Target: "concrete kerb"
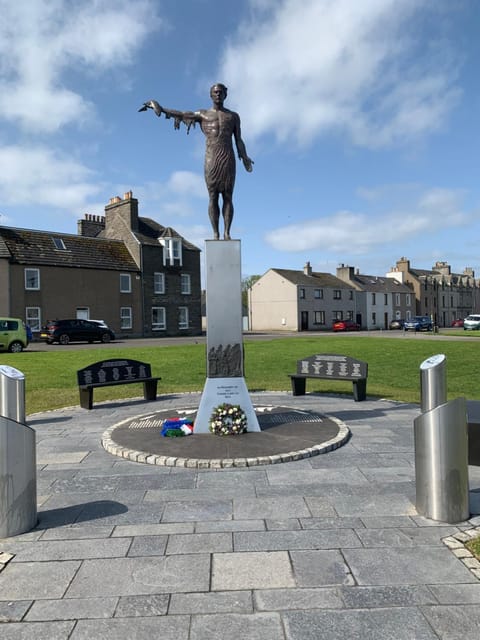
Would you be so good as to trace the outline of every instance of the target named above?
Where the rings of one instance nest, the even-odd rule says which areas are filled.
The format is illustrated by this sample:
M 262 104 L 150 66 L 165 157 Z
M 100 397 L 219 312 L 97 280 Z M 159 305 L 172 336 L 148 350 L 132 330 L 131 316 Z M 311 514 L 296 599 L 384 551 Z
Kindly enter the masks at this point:
M 466 566 L 477 579 L 480 579 L 480 562 L 468 549 L 465 545 L 470 540 L 480 537 L 480 526 L 476 526 L 476 527 L 462 531 L 442 539 L 442 541 L 462 563 Z

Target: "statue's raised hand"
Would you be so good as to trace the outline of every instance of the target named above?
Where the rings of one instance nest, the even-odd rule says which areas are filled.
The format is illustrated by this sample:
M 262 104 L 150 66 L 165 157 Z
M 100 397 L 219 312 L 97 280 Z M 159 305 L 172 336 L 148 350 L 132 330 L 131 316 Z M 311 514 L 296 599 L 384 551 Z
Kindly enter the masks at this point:
M 153 109 L 157 116 L 160 116 L 162 112 L 162 108 L 157 101 L 154 100 L 150 100 L 146 102 L 142 105 L 142 107 L 137 111 L 141 112 L 142 111 L 147 111 L 147 109 Z

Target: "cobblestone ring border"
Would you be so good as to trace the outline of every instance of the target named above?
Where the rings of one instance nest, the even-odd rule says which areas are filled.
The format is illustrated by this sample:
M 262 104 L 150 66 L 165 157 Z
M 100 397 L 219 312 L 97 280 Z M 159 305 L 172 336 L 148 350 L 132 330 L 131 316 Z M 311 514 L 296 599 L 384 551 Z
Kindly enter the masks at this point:
M 142 417 L 142 415 L 130 417 L 110 427 L 103 433 L 101 442 L 106 451 L 116 456 L 135 462 L 163 466 L 190 468 L 212 468 L 216 469 L 249 467 L 274 464 L 293 461 L 311 457 L 332 451 L 340 447 L 348 441 L 351 434 L 350 430 L 344 422 L 328 414 L 323 415 L 337 425 L 339 430 L 335 437 L 317 445 L 299 450 L 266 456 L 214 459 L 165 456 L 131 449 L 118 445 L 112 438 L 113 431 L 124 424 L 131 422 Z

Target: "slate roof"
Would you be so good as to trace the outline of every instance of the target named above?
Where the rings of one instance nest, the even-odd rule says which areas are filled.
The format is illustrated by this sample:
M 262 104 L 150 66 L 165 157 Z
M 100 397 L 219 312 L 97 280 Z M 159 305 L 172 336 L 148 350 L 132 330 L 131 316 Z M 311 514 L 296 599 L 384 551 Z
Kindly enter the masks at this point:
M 143 244 L 154 245 L 158 245 L 158 239 L 161 237 L 172 238 L 178 238 L 182 240 L 182 243 L 185 248 L 192 250 L 200 251 L 200 249 L 186 240 L 174 229 L 170 227 L 164 227 L 152 219 L 138 216 L 138 231 L 133 232 L 136 238 Z
M 351 285 L 331 274 L 320 272 L 313 272 L 310 276 L 299 270 L 279 269 L 273 268 L 272 271 L 283 277 L 294 285 L 327 287 L 339 289 L 352 289 Z
M 471 280 L 475 281 L 472 275 L 464 274 L 458 274 L 456 273 L 444 274 L 439 270 L 433 269 L 429 270 L 425 269 L 414 269 L 410 268 L 410 273 L 414 276 L 418 278 L 429 278 L 434 279 L 438 281 L 452 282 L 453 284 L 457 284 L 469 282 Z
M 398 280 L 391 278 L 367 275 L 359 274 L 355 274 L 352 281 L 356 287 L 363 291 L 385 293 L 412 293 L 412 289 L 408 286 L 399 282 Z
M 45 231 L 31 230 L 7 227 L 0 227 L 0 257 L 7 258 L 14 263 L 30 265 L 44 265 L 62 267 L 104 269 L 131 271 L 139 271 L 137 266 L 125 245 L 122 241 Z M 65 246 L 65 250 L 57 248 L 54 243 L 54 238 L 62 240 Z

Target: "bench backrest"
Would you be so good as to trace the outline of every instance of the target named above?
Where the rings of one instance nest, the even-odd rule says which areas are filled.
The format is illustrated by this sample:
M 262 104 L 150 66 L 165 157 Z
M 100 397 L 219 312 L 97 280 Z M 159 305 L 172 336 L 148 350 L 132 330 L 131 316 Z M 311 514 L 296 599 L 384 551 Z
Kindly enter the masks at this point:
M 362 379 L 367 378 L 368 372 L 368 363 L 346 356 L 334 354 L 317 354 L 301 360 L 297 361 L 297 374 L 311 377 L 352 380 Z
M 149 364 L 135 360 L 125 359 L 117 359 L 115 360 L 99 361 L 77 371 L 77 379 L 80 386 L 89 384 L 115 382 L 127 381 L 136 379 L 140 380 L 151 377 L 151 366 Z

